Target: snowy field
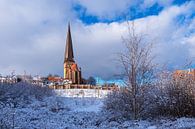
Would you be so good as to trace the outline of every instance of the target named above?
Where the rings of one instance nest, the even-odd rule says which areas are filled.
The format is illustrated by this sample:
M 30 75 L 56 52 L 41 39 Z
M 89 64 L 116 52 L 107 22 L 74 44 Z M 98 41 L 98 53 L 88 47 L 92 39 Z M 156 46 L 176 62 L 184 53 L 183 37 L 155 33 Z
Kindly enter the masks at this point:
M 147 120 L 143 121 L 129 121 L 117 122 L 111 119 L 102 112 L 103 103 L 103 99 L 97 98 L 84 98 L 74 97 L 70 98 L 59 96 L 53 96 L 51 97 L 47 97 L 41 101 L 35 100 L 30 104 L 26 106 L 22 107 L 15 108 L 1 108 L 0 117 L 1 123 L 5 123 L 8 128 L 12 128 L 14 125 L 14 129 L 195 129 L 195 119 L 189 118 L 183 118 L 172 120 L 166 120 L 164 119 L 152 121 Z

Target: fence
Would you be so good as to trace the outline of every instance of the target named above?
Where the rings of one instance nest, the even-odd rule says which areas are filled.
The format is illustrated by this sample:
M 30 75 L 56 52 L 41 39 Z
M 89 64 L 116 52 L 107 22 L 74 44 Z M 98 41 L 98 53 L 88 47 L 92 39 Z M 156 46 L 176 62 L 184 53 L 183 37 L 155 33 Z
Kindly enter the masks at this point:
M 56 89 L 54 90 L 57 95 L 63 97 L 89 97 L 102 98 L 106 97 L 108 94 L 112 92 L 112 90 L 108 90 L 96 89 Z
M 104 86 L 90 85 L 76 84 L 67 84 L 65 85 L 53 85 L 49 86 L 49 88 L 54 89 L 95 89 L 99 90 L 97 89 L 106 90 L 118 90 L 119 88 L 119 87 L 115 85 L 113 86 Z

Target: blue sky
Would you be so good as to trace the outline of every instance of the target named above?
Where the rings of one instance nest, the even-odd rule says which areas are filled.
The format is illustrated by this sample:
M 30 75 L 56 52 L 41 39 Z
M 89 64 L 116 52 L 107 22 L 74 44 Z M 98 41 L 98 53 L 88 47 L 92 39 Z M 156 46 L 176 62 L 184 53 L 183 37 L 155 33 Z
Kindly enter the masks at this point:
M 129 5 L 128 7 L 127 5 L 127 9 L 126 11 L 121 13 L 122 14 L 115 16 L 117 17 L 109 18 L 104 18 L 102 19 L 97 16 L 98 15 L 91 14 L 86 11 L 88 11 L 86 7 L 78 3 L 73 6 L 75 7 L 73 7 L 76 12 L 78 17 L 81 21 L 87 25 L 88 24 L 92 24 L 100 22 L 108 23 L 117 22 L 121 22 L 128 19 L 128 20 L 132 20 L 145 17 L 152 15 L 157 15 L 164 9 L 169 6 L 179 6 L 185 3 L 191 1 L 189 0 L 170 0 L 171 2 L 166 5 L 166 6 L 159 2 L 153 0 L 149 0 L 152 4 L 149 5 L 145 8 L 139 7 L 140 3 L 144 4 L 144 1 L 141 1 L 137 2 L 134 6 Z M 164 1 L 168 2 L 166 0 Z
M 194 60 L 195 54 L 195 21 L 194 17 L 195 7 L 195 2 L 188 0 L 57 0 L 16 0 L 12 1 L 4 0 L 0 0 L 0 53 L 0 74 L 6 75 L 10 73 L 14 70 L 19 74 L 21 74 L 25 71 L 30 74 L 37 75 L 46 75 L 50 73 L 55 74 L 63 75 L 63 63 L 65 42 L 68 22 L 71 21 L 71 26 L 75 59 L 81 68 L 85 77 L 92 76 L 99 76 L 106 79 L 113 78 L 116 74 L 120 73 L 120 67 L 116 62 L 116 53 L 123 50 L 123 46 L 121 42 L 121 36 L 126 36 L 127 28 L 126 20 L 130 21 L 135 20 L 136 29 L 138 33 L 145 33 L 150 37 L 148 38 L 156 43 L 154 52 L 157 56 L 156 62 L 160 64 L 165 64 L 171 69 L 180 69 L 185 64 L 186 60 Z

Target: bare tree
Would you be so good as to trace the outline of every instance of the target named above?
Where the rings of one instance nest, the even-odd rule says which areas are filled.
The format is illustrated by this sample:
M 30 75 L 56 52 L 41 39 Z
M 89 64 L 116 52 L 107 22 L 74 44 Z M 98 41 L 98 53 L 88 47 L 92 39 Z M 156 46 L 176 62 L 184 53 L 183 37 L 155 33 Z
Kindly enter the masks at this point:
M 152 54 L 153 42 L 147 42 L 146 37 L 147 36 L 139 33 L 136 33 L 136 30 L 134 22 L 130 24 L 128 21 L 128 32 L 127 37 L 122 37 L 123 42 L 125 46 L 126 51 L 122 53 L 119 54 L 119 60 L 122 65 L 122 69 L 124 70 L 124 75 L 126 79 L 126 84 L 128 88 L 128 92 L 132 95 L 132 105 L 133 118 L 137 120 L 139 116 L 141 111 L 142 111 L 142 107 L 141 107 L 144 102 L 142 101 L 144 96 L 141 95 L 143 95 L 144 87 L 151 85 L 154 80 L 153 81 L 154 76 L 154 72 L 155 64 L 153 64 L 154 55 L 153 57 Z

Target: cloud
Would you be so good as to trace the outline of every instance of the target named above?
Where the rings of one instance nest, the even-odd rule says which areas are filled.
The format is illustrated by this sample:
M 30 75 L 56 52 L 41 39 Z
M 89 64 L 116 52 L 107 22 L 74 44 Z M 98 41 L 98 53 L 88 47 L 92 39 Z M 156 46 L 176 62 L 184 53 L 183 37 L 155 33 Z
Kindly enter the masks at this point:
M 186 60 L 192 57 L 191 49 L 191 45 L 187 42 L 190 38 L 193 35 L 188 33 L 195 29 L 192 28 L 193 20 L 194 19 L 190 18 L 193 14 L 191 11 L 194 5 L 193 1 L 180 6 L 172 6 L 162 11 L 159 15 L 155 16 L 150 16 L 143 18 L 135 20 L 136 25 L 136 29 L 140 32 L 147 34 L 151 40 L 155 39 L 155 46 L 154 51 L 157 55 L 156 61 L 160 64 L 166 64 L 170 67 L 175 69 L 180 68 L 184 65 Z M 113 22 L 109 24 L 107 23 L 98 23 L 91 25 L 82 25 L 81 30 L 75 34 L 75 41 L 78 37 L 79 41 L 74 42 L 81 45 L 80 47 L 78 44 L 77 48 L 83 62 L 79 60 L 84 69 L 83 70 L 87 73 L 92 73 L 92 75 L 102 76 L 107 77 L 112 77 L 116 74 L 120 72 L 120 68 L 116 64 L 116 53 L 122 50 L 121 36 L 126 35 L 127 31 L 127 26 L 125 22 L 117 23 L 119 22 Z M 182 21 L 180 21 L 181 16 L 184 17 Z
M 81 25 L 81 27 L 76 28 L 76 30 L 72 29 L 73 35 L 73 40 L 77 59 L 83 69 L 84 75 L 88 75 L 84 73 L 91 73 L 91 75 L 96 76 L 101 76 L 105 78 L 113 77 L 114 72 L 116 68 L 116 53 L 119 52 L 120 47 L 122 50 L 121 43 L 121 36 L 125 31 L 126 30 L 125 26 L 119 23 L 103 24 L 105 23 L 97 23 L 99 24 L 89 25 L 90 26 Z
M 82 23 L 73 8 L 75 5 L 75 1 L 62 1 L 42 0 L 26 1 L 18 0 L 14 1 L 1 0 L 0 3 L 0 52 L 0 73 L 9 74 L 12 70 L 16 70 L 16 73 L 21 73 L 25 70 L 33 75 L 37 74 L 46 75 L 49 73 L 63 75 L 63 64 L 65 41 L 67 29 L 67 22 L 71 20 L 71 26 L 75 58 L 81 68 L 85 77 L 91 76 L 100 76 L 104 78 L 111 78 L 120 72 L 120 68 L 116 62 L 116 53 L 124 49 L 121 40 L 121 36 L 127 34 L 126 22 L 125 21 L 106 23 L 99 23 L 87 25 Z M 156 39 L 157 44 L 155 51 L 158 55 L 158 62 L 163 63 L 169 61 L 175 61 L 172 63 L 173 67 L 186 59 L 195 55 L 194 51 L 195 47 L 194 43 L 194 21 L 192 17 L 194 2 L 188 2 L 180 6 L 174 6 L 166 7 L 159 15 L 143 17 L 135 20 L 138 31 L 143 32 Z M 88 2 L 84 0 L 79 2 L 87 9 L 88 13 L 102 17 L 107 17 L 111 18 L 119 16 L 127 9 L 129 5 L 134 4 L 132 1 L 112 1 L 113 3 L 111 7 L 109 1 L 96 1 L 98 2 L 103 2 L 98 4 Z
M 173 68 L 181 68 L 182 65 L 184 65 L 186 60 L 190 58 L 192 58 L 191 54 L 190 50 L 189 52 L 191 46 L 187 43 L 187 39 L 188 39 L 194 34 L 190 33 L 190 32 L 195 29 L 191 27 L 194 21 L 193 20 L 192 15 L 193 17 L 193 12 L 194 2 L 186 2 L 188 3 L 181 5 L 183 6 L 172 6 L 163 10 L 159 15 L 155 16 L 148 16 L 148 17 L 137 20 L 137 27 L 141 29 L 145 29 L 149 36 L 150 36 L 156 39 L 156 46 L 155 50 L 157 54 L 157 62 L 162 64 L 163 63 L 169 63 L 168 65 L 172 67 Z
M 68 3 L 64 2 L 54 2 L 50 0 L 43 0 L 41 1 L 37 0 L 33 1 L 27 0 L 28 1 L 17 0 L 13 2 L 5 0 L 1 0 L 0 3 L 0 46 L 1 44 L 0 50 L 1 52 L 0 57 L 1 61 L 0 65 L 1 73 L 8 73 L 15 69 L 18 74 L 25 70 L 33 74 L 46 74 L 50 72 L 56 72 L 55 67 L 57 63 L 54 63 L 59 54 L 58 52 L 59 50 L 63 51 L 59 43 L 63 42 L 63 38 L 65 34 L 65 26 L 67 21 L 66 19 L 74 19 L 75 16 L 70 7 L 71 3 L 70 0 Z M 49 56 L 52 59 L 48 59 Z M 59 68 L 56 69 L 60 71 Z

